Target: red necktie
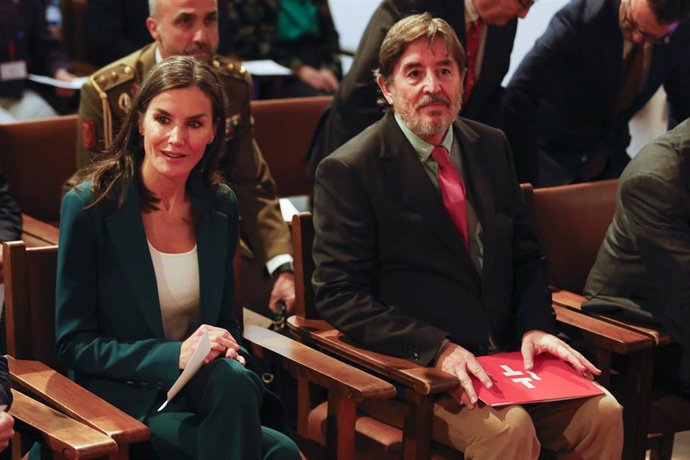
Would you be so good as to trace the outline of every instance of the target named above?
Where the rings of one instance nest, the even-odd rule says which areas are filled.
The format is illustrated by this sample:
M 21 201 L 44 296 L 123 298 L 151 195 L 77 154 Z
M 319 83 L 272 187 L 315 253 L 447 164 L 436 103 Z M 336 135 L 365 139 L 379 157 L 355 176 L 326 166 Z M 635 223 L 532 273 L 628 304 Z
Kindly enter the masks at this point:
M 465 84 L 464 101 L 469 100 L 475 81 L 475 69 L 479 46 L 481 27 L 481 22 L 477 20 L 466 25 L 466 54 L 467 72 Z
M 431 157 L 439 164 L 438 179 L 439 187 L 442 193 L 443 203 L 462 238 L 465 248 L 469 249 L 467 214 L 466 192 L 464 183 L 458 171 L 451 161 L 448 151 L 444 146 L 437 146 L 432 150 Z

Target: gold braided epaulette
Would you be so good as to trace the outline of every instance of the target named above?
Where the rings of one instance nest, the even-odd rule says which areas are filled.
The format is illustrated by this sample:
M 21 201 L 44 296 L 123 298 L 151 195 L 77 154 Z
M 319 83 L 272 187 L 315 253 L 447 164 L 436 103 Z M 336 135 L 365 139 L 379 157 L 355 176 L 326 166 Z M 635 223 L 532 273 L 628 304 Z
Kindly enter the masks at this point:
M 216 69 L 219 74 L 232 77 L 250 84 L 252 80 L 250 74 L 239 60 L 234 59 L 224 56 L 216 55 L 212 61 L 212 66 Z
M 93 82 L 97 85 L 100 90 L 106 92 L 122 84 L 130 81 L 135 78 L 134 69 L 129 65 L 122 63 L 117 63 L 102 70 L 96 73 L 91 77 Z

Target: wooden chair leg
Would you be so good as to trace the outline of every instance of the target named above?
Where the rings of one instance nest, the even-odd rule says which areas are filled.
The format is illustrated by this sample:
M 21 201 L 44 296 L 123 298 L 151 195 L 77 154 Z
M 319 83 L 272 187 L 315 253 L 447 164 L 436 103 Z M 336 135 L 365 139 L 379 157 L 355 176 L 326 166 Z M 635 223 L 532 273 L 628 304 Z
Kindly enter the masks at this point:
M 430 458 L 431 436 L 431 432 L 433 397 L 429 395 L 424 395 L 411 391 L 406 391 L 406 398 L 403 433 L 403 460 L 421 460 Z
M 646 452 L 646 446 L 649 423 L 649 414 L 651 403 L 652 378 L 654 359 L 652 348 L 628 356 L 628 361 L 624 385 L 620 401 L 624 409 L 623 415 L 624 423 L 624 447 L 623 458 L 633 460 L 644 460 Z
M 675 433 L 663 433 L 657 443 L 655 447 L 651 449 L 650 456 L 650 460 L 671 460 L 672 458 L 673 447 L 675 438 Z
M 339 460 L 355 459 L 355 434 L 356 402 L 346 398 L 334 391 L 330 391 L 329 396 L 327 422 L 327 458 Z

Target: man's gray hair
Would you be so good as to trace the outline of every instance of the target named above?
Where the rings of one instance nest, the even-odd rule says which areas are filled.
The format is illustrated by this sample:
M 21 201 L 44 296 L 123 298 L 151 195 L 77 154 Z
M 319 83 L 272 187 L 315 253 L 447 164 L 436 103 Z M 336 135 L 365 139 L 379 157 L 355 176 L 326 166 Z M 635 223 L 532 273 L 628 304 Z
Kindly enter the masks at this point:
M 149 0 L 148 2 L 149 12 L 149 16 L 152 17 L 156 18 L 157 14 L 157 0 Z

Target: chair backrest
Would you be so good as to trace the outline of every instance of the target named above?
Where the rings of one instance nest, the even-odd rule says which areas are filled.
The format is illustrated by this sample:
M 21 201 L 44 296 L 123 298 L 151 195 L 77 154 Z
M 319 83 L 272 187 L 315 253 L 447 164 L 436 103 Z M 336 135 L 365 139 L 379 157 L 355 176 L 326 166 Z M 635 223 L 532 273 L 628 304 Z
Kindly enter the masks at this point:
M 313 184 L 307 175 L 306 159 L 311 141 L 321 116 L 332 99 L 330 96 L 266 100 L 258 100 L 250 102 L 254 121 L 254 136 L 270 168 L 277 185 L 277 192 L 281 196 L 313 195 Z
M 295 280 L 295 314 L 308 319 L 314 319 L 318 317 L 314 305 L 314 295 L 311 280 L 314 269 L 314 262 L 312 256 L 312 249 L 314 236 L 313 219 L 312 214 L 308 212 L 303 212 L 293 216 L 292 223 L 292 235 L 294 258 Z
M 87 25 L 86 11 L 88 0 L 61 0 L 60 5 L 63 19 L 62 30 L 63 43 L 71 59 L 71 63 L 78 75 L 88 75 L 96 71 L 96 67 L 88 62 L 87 52 L 88 48 Z
M 4 262 L 7 354 L 19 359 L 27 359 L 38 360 L 57 370 L 64 370 L 57 359 L 55 342 L 55 293 L 57 262 L 57 246 L 50 246 L 27 248 L 22 240 L 3 244 Z
M 531 212 L 536 234 L 542 251 L 547 260 L 549 283 L 556 287 L 578 293 L 582 292 L 587 277 L 596 257 L 615 212 L 618 180 L 610 180 L 554 187 L 533 189 Z
M 76 149 L 77 115 L 70 115 L 15 123 L 0 124 L 0 163 L 2 170 L 10 185 L 11 192 L 23 212 L 45 222 L 58 222 L 63 183 L 76 171 Z

